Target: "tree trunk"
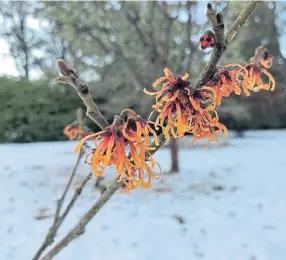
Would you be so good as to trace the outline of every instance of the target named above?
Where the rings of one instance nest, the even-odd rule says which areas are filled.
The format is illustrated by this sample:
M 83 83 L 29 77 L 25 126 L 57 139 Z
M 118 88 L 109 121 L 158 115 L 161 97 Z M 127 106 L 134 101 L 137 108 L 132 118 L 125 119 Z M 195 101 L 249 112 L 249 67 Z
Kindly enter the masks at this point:
M 19 39 L 20 43 L 21 43 L 21 47 L 24 54 L 24 62 L 23 66 L 25 75 L 24 78 L 27 80 L 29 80 L 29 50 L 26 39 L 26 26 L 27 28 L 26 21 L 26 15 L 24 12 L 21 16 L 20 14 L 20 27 L 21 35 Z M 22 5 L 21 3 L 20 7 L 20 9 Z
M 170 143 L 171 159 L 171 168 L 170 172 L 175 173 L 179 171 L 178 156 L 178 147 L 177 140 L 172 137 L 170 139 Z

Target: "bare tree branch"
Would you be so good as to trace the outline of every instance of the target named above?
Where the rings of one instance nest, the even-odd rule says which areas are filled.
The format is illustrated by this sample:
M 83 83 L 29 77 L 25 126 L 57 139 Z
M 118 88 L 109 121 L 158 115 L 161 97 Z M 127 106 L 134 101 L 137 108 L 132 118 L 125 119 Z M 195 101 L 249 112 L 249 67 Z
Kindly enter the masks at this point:
M 119 54 L 119 59 L 121 60 L 124 65 L 124 70 L 127 75 L 131 78 L 134 86 L 137 91 L 142 91 L 144 88 L 144 84 L 142 78 L 135 70 L 133 66 L 129 60 L 130 59 L 125 58 L 124 55 L 123 56 L 121 52 L 117 52 L 115 53 Z
M 166 27 L 164 32 L 165 34 L 165 41 L 160 44 L 162 47 L 161 53 L 162 53 L 161 57 L 162 62 L 161 62 L 163 67 L 167 66 L 167 65 L 169 58 L 170 50 L 171 32 L 173 24 L 175 20 L 175 18 L 171 17 L 168 12 L 168 5 L 167 3 L 163 1 L 162 4 L 162 13 L 163 13 L 165 18 L 167 21 Z
M 251 0 L 237 18 L 235 22 L 231 25 L 229 29 L 225 35 L 225 45 L 223 49 L 219 50 L 216 47 L 213 51 L 210 59 L 203 69 L 198 78 L 194 86 L 193 91 L 202 85 L 214 75 L 216 65 L 217 65 L 221 58 L 223 54 L 223 53 L 239 31 L 240 27 L 246 22 L 249 17 L 254 11 L 256 8 L 261 2 L 262 1 Z
M 148 10 L 150 17 L 146 19 L 146 21 L 149 25 L 149 27 L 147 31 L 147 33 L 140 27 L 140 23 L 142 19 L 140 15 L 140 10 L 135 9 L 135 8 L 129 12 L 127 8 L 129 8 L 127 4 L 125 8 L 122 8 L 122 12 L 125 16 L 126 20 L 129 22 L 129 26 L 134 28 L 136 32 L 144 47 L 150 50 L 151 60 L 153 63 L 157 60 L 155 59 L 160 59 L 160 60 L 165 58 L 164 53 L 159 49 L 160 45 L 164 45 L 162 44 L 157 44 L 154 33 L 154 26 L 152 26 L 152 22 L 155 12 L 155 8 L 159 5 L 154 1 L 149 1 L 151 2 L 147 2 Z
M 78 166 L 80 161 L 84 154 L 84 150 L 82 149 L 79 154 L 75 164 L 72 170 L 69 180 L 61 197 L 57 202 L 56 212 L 55 214 L 53 223 L 48 232 L 44 241 L 32 259 L 33 260 L 39 259 L 44 250 L 53 243 L 55 237 L 59 228 L 73 206 L 75 202 L 81 194 L 83 188 L 88 181 L 91 177 L 91 173 L 86 177 L 81 185 L 77 188 L 75 193 L 73 197 L 69 203 L 67 207 L 61 216 L 60 215 L 61 210 L 68 191 L 75 176 L 76 172 Z M 82 84 L 78 78 L 77 74 L 71 69 L 67 67 L 67 66 L 63 60 L 59 60 L 58 65 L 63 76 L 58 77 L 58 80 L 62 81 L 65 83 L 69 84 L 75 88 L 79 95 L 83 100 L 88 110 L 87 114 L 102 129 L 106 128 L 109 125 L 98 109 L 95 103 L 92 98 L 91 94 L 87 86 Z M 77 120 L 81 128 L 83 128 L 82 110 L 78 108 L 77 113 Z
M 79 79 L 77 74 L 73 70 L 69 68 L 63 60 L 58 60 L 58 65 L 60 69 L 60 71 L 63 76 L 59 76 L 57 79 L 58 81 L 71 85 L 77 92 L 79 96 L 80 96 L 87 108 L 87 115 L 102 129 L 106 128 L 109 124 L 108 123 L 99 110 L 95 102 L 94 101 L 90 91 L 86 84 L 83 84 Z
M 118 183 L 118 179 L 116 178 L 107 189 L 90 209 L 80 220 L 76 226 L 62 239 L 41 259 L 44 260 L 50 260 L 55 256 L 66 246 L 72 241 L 79 236 L 83 234 L 85 226 L 86 226 L 102 207 L 111 197 L 122 184 Z M 230 28 L 226 35 L 226 48 L 233 39 L 238 32 L 240 27 L 245 23 L 248 18 L 256 8 L 261 1 L 250 1 L 234 23 Z M 202 82 L 206 81 L 213 72 L 214 69 L 221 57 L 224 50 L 220 50 L 214 49 L 210 60 L 205 67 L 199 76 L 195 85 L 195 89 L 196 88 L 200 87 Z M 154 154 L 166 141 L 166 139 L 162 133 L 159 137 L 159 146 L 157 146 L 153 143 L 150 145 L 157 148 L 151 153 Z
M 48 232 L 44 241 L 32 259 L 33 260 L 38 260 L 41 255 L 46 248 L 52 244 L 59 228 L 64 218 L 60 217 L 61 208 L 62 208 L 64 200 L 73 180 L 76 173 L 77 168 L 82 157 L 83 157 L 84 151 L 83 153 L 82 149 L 78 155 L 76 162 L 71 172 L 71 174 L 67 184 L 63 193 L 61 197 L 57 202 L 56 212 L 55 214 L 53 223 Z M 59 219 L 62 219 L 60 224 Z
M 148 9 L 149 16 L 146 20 L 149 26 L 148 27 L 148 32 L 147 32 L 151 41 L 152 45 L 152 53 L 151 60 L 154 64 L 156 57 L 156 56 L 158 52 L 156 48 L 157 44 L 156 38 L 155 35 L 155 29 L 153 23 L 155 14 L 155 10 L 158 5 L 156 1 L 150 1 L 149 3 L 148 1 L 149 7 L 149 11 Z
M 141 41 L 143 44 L 143 46 L 147 48 L 152 46 L 151 42 L 149 38 L 141 29 L 139 24 L 141 19 L 139 10 L 134 9 L 130 12 L 125 8 L 122 8 L 122 12 L 125 16 L 126 20 L 130 23 L 128 24 L 133 27 L 137 33 L 137 34 L 141 40 Z M 128 7 L 127 5 L 126 7 Z
M 80 28 L 75 25 L 74 24 L 76 30 L 81 33 L 86 33 L 96 41 L 102 48 L 106 53 L 115 53 L 120 61 L 122 62 L 123 66 L 124 72 L 127 76 L 131 78 L 131 81 L 135 87 L 137 91 L 140 91 L 145 88 L 144 83 L 142 76 L 141 77 L 134 68 L 134 66 L 130 60 L 130 59 L 126 58 L 120 46 L 116 43 L 104 40 L 102 36 L 95 34 L 89 26 L 81 26 Z M 99 27 L 94 24 L 95 28 L 99 28 Z M 102 27 L 101 30 L 103 30 Z
M 81 184 L 80 186 L 76 187 L 75 192 L 66 209 L 58 220 L 57 227 L 61 226 L 62 223 L 70 211 L 76 201 L 80 195 L 83 189 L 87 182 L 91 179 L 92 175 L 92 173 L 89 173 L 85 178 Z
M 189 71 L 191 65 L 193 53 L 193 45 L 191 39 L 190 40 L 191 36 L 192 24 L 191 15 L 190 11 L 192 6 L 194 3 L 190 1 L 188 1 L 186 5 L 187 5 L 187 9 L 189 17 L 188 18 L 186 27 L 187 33 L 186 32 L 187 37 L 186 42 L 188 44 L 186 44 L 190 51 L 190 55 L 186 64 L 185 70 L 183 71 Z
M 41 259 L 44 260 L 49 260 L 53 258 L 55 256 L 66 246 L 73 240 L 83 234 L 84 232 L 85 227 L 92 219 L 105 204 L 118 189 L 122 184 L 122 183 L 117 181 L 117 178 L 105 191 L 96 202 L 81 219 L 75 227 L 50 251 Z

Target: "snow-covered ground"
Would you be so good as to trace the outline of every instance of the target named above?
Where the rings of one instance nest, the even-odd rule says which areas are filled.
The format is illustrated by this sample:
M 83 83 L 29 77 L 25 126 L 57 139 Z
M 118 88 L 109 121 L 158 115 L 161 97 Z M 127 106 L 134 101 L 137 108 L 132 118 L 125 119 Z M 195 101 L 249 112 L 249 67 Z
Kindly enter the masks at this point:
M 140 189 L 128 194 L 116 193 L 112 198 L 87 227 L 85 234 L 72 243 L 55 258 L 59 260 L 72 260 L 76 259 L 91 260 L 191 260 L 195 259 L 218 260 L 286 260 L 286 131 L 248 132 L 245 139 L 230 138 L 220 146 L 204 150 L 199 145 L 188 149 L 182 145 L 179 156 L 181 169 L 179 174 L 173 175 L 165 174 L 161 180 L 154 181 L 151 189 L 144 190 Z M 0 260 L 29 260 L 40 245 L 52 220 L 56 200 L 60 195 L 76 158 L 73 152 L 75 142 L 0 145 Z M 59 233 L 59 237 L 63 236 L 92 204 L 98 196 L 98 191 L 94 190 L 91 180 Z M 162 166 L 163 170 L 167 171 L 170 165 L 169 149 L 161 149 L 155 156 Z M 74 186 L 90 171 L 87 165 L 81 164 Z

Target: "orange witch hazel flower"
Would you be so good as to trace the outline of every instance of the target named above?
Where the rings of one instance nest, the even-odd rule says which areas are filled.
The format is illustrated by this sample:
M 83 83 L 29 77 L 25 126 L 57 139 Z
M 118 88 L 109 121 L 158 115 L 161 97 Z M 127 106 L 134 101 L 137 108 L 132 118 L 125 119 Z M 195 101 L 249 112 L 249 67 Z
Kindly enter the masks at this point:
M 275 87 L 275 81 L 272 75 L 264 68 L 258 65 L 257 66 L 257 61 L 253 58 L 251 58 L 248 65 L 246 67 L 248 73 L 244 78 L 242 85 L 243 83 L 243 88 L 245 95 L 249 96 L 250 95 L 249 90 L 255 91 L 256 92 L 260 90 L 269 90 L 274 91 Z M 263 73 L 267 78 L 268 76 L 268 83 L 265 83 L 261 77 Z M 268 66 L 269 66 L 269 62 L 268 64 L 263 62 L 261 65 L 264 64 Z
M 69 139 L 70 140 L 79 139 L 83 138 L 88 135 L 92 133 L 87 131 L 82 130 L 79 126 L 79 124 L 77 121 L 73 123 L 68 125 L 64 128 L 63 132 Z
M 208 142 L 208 143 L 205 148 L 208 148 L 210 142 L 215 141 L 216 143 L 220 143 L 219 142 L 218 136 L 222 134 L 226 139 L 228 135 L 228 131 L 227 128 L 223 124 L 219 122 L 219 118 L 217 112 L 213 110 L 214 111 L 196 111 L 195 115 L 193 115 L 192 126 L 193 124 L 192 132 L 194 136 L 193 140 L 190 144 L 194 144 L 197 140 L 207 138 Z
M 150 187 L 152 178 L 158 178 L 154 172 L 154 168 L 159 165 L 154 161 L 150 153 L 151 148 L 149 148 L 149 132 L 153 134 L 156 145 L 159 145 L 157 136 L 155 132 L 149 124 L 149 121 L 145 120 L 130 109 L 126 109 L 118 116 L 116 116 L 112 125 L 97 133 L 87 136 L 80 141 L 75 150 L 78 153 L 87 139 L 94 139 L 94 149 L 87 155 L 86 160 L 88 164 L 92 165 L 93 171 L 96 176 L 102 175 L 105 169 L 113 164 L 119 177 L 119 181 L 123 181 L 128 191 L 139 186 L 146 188 Z
M 256 49 L 254 56 L 250 58 L 249 63 L 241 69 L 233 68 L 238 66 L 238 64 L 230 64 L 224 67 L 229 69 L 233 74 L 239 74 L 238 77 L 242 89 L 245 95 L 248 96 L 250 95 L 250 91 L 258 92 L 260 90 L 268 90 L 275 91 L 275 80 L 271 74 L 266 69 L 272 67 L 273 56 L 269 52 L 264 46 L 261 46 Z M 268 83 L 265 83 L 264 78 L 268 78 Z
M 161 126 L 166 139 L 170 139 L 170 134 L 175 138 L 181 137 L 188 133 L 194 134 L 194 143 L 197 139 L 208 138 L 209 142 L 213 140 L 218 140 L 217 136 L 224 131 L 227 136 L 227 129 L 223 125 L 219 123 L 217 115 L 214 117 L 211 111 L 213 111 L 215 107 L 215 103 L 216 95 L 215 90 L 211 87 L 205 86 L 191 94 L 191 90 L 189 89 L 190 83 L 187 79 L 189 75 L 186 73 L 183 77 L 173 74 L 169 69 L 165 68 L 164 71 L 165 76 L 162 77 L 153 83 L 154 89 L 161 83 L 166 81 L 160 91 L 154 92 L 143 91 L 147 94 L 156 96 L 156 102 L 153 106 L 154 110 L 151 115 L 156 111 L 159 113 L 154 123 L 156 127 Z
M 154 110 L 160 113 L 155 122 L 156 127 L 159 125 L 163 127 L 164 134 L 168 140 L 169 138 L 169 130 L 174 137 L 183 136 L 188 130 L 188 115 L 192 112 L 188 110 L 188 106 L 184 112 L 183 105 L 189 103 L 189 95 L 190 91 L 188 87 L 190 84 L 190 82 L 186 80 L 189 76 L 187 73 L 182 77 L 174 75 L 169 69 L 165 68 L 164 70 L 165 76 L 160 78 L 153 83 L 154 89 L 163 81 L 167 80 L 167 83 L 163 84 L 163 86 L 161 90 L 157 92 L 148 92 L 145 88 L 144 91 L 145 93 L 151 95 L 156 95 L 156 104 L 153 105 Z M 163 126 L 166 118 L 168 122 L 166 127 Z M 176 117 L 172 114 L 177 110 Z M 175 127 L 177 131 L 175 133 Z
M 64 128 L 63 133 L 70 139 L 68 140 L 73 140 L 77 138 L 78 134 L 81 132 L 80 129 L 71 124 L 68 125 Z
M 247 72 L 245 68 L 242 65 L 236 64 L 231 65 L 236 69 L 234 70 L 229 70 L 226 68 L 222 66 L 217 66 L 216 68 L 216 72 L 210 81 L 208 81 L 205 85 L 213 88 L 215 92 L 215 105 L 221 105 L 222 96 L 223 97 L 227 97 L 233 92 L 238 95 L 242 94 L 241 93 L 240 82 L 239 78 L 243 75 L 243 72 Z
M 273 77 L 266 69 L 272 66 L 273 57 L 269 53 L 267 49 L 262 46 L 256 49 L 255 55 L 251 58 L 248 64 L 244 66 L 239 64 L 231 64 L 224 66 L 216 66 L 216 72 L 212 78 L 205 85 L 211 87 L 215 90 L 215 105 L 221 105 L 222 97 L 228 97 L 233 91 L 236 95 L 240 95 L 242 90 L 246 96 L 250 96 L 250 91 L 256 92 L 260 90 L 269 90 L 273 91 L 275 88 L 275 81 Z M 264 78 L 268 78 L 268 83 L 264 83 Z

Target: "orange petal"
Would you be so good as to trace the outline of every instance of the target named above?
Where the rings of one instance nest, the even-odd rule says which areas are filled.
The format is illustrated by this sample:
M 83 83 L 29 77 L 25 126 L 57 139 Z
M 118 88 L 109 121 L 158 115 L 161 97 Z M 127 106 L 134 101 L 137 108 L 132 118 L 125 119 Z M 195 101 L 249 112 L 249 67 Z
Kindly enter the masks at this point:
M 108 145 L 106 150 L 106 154 L 105 154 L 103 163 L 104 167 L 106 167 L 110 164 L 109 163 L 111 156 L 114 145 L 115 138 L 116 138 L 115 134 L 112 134 L 109 140 Z
M 173 77 L 169 77 L 166 76 L 162 77 L 158 79 L 153 83 L 153 87 L 155 88 L 156 87 L 165 80 L 172 81 L 170 82 L 176 83 L 176 81 Z
M 87 136 L 80 140 L 80 141 L 77 145 L 74 151 L 76 153 L 78 153 L 81 149 L 85 142 L 86 141 L 89 139 L 90 139 L 97 136 L 98 135 L 104 132 L 103 131 L 93 134 Z
M 145 94 L 152 95 L 157 95 L 158 92 L 150 92 L 145 88 L 144 87 L 143 91 Z
M 182 79 L 185 80 L 189 77 L 189 74 L 187 73 L 185 73 L 183 77 L 182 75 Z
M 167 68 L 167 67 L 163 70 L 165 75 L 165 76 L 172 77 L 174 76 L 170 69 Z

